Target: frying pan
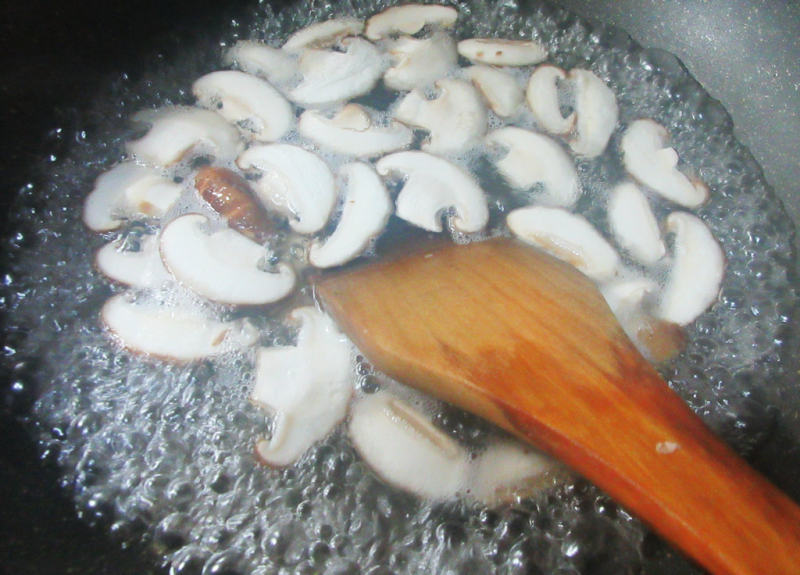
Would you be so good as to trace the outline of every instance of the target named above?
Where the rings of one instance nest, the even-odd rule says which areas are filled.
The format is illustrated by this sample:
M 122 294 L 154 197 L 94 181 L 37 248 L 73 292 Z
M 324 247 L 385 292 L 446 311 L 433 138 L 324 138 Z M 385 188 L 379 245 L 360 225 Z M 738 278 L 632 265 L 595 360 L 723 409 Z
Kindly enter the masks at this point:
M 0 145 L 1 201 L 4 215 L 15 190 L 39 176 L 28 168 L 48 154 L 57 154 L 68 144 L 62 140 L 76 121 L 73 112 L 115 73 L 137 74 L 161 54 L 167 58 L 203 35 L 212 34 L 244 8 L 244 0 L 231 0 L 224 6 L 208 0 L 175 0 L 167 5 L 153 0 L 136 0 L 125 3 L 92 1 L 63 3 L 49 0 L 4 3 L 0 17 L 0 107 L 3 135 Z M 796 161 L 800 138 L 800 39 L 800 4 L 775 0 L 684 0 L 666 3 L 654 0 L 564 0 L 558 2 L 588 19 L 619 26 L 644 46 L 674 52 L 712 96 L 720 100 L 733 117 L 737 135 L 750 149 L 795 221 L 800 221 L 800 162 Z M 17 421 L 29 405 L 31 397 L 13 391 L 13 377 L 4 373 L 0 452 L 0 571 L 20 573 L 157 573 L 144 548 L 122 549 L 108 538 L 105 527 L 91 528 L 75 519 L 71 501 L 61 493 L 53 464 L 40 461 L 34 446 Z M 762 471 L 797 498 L 799 494 L 790 474 L 762 467 Z M 2 234 L 13 233 L 3 216 Z

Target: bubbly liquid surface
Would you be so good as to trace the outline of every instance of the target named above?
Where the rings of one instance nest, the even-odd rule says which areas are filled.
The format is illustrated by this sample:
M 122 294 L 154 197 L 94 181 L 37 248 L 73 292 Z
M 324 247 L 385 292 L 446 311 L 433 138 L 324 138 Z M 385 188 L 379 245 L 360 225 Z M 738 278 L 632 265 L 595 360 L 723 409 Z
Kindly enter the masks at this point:
M 10 264 L 3 291 L 9 345 L 5 357 L 22 385 L 39 391 L 30 422 L 44 455 L 59 461 L 63 486 L 73 494 L 78 512 L 89 521 L 105 522 L 121 541 L 146 539 L 174 573 L 584 573 L 693 572 L 690 566 L 657 542 L 641 525 L 601 493 L 581 480 L 568 481 L 536 498 L 493 510 L 462 502 L 432 505 L 383 485 L 359 460 L 341 428 L 307 453 L 297 465 L 279 471 L 259 466 L 252 455 L 253 439 L 263 434 L 269 418 L 248 402 L 253 358 L 237 355 L 187 366 L 173 366 L 132 356 L 111 344 L 99 325 L 98 310 L 114 289 L 92 267 L 93 252 L 110 238 L 92 236 L 79 221 L 82 202 L 96 176 L 121 158 L 124 141 L 136 135 L 126 119 L 139 108 L 170 103 L 191 103 L 189 88 L 194 78 L 221 67 L 219 38 L 158 65 L 139 82 L 122 77 L 86 111 L 65 153 L 44 164 L 47 183 L 22 189 L 13 218 L 18 233 L 5 241 Z M 589 67 L 617 93 L 621 121 L 608 147 L 617 149 L 622 127 L 636 118 L 653 117 L 671 132 L 675 149 L 711 188 L 711 201 L 699 211 L 722 245 L 729 262 L 720 300 L 691 327 L 688 350 L 661 370 L 666 379 L 717 432 L 770 473 L 785 487 L 799 484 L 800 393 L 791 387 L 790 342 L 795 309 L 793 227 L 750 154 L 735 139 L 729 117 L 669 54 L 644 51 L 619 31 L 591 27 L 568 13 L 538 3 L 521 13 L 512 2 L 490 3 L 477 0 L 457 4 L 461 12 L 455 35 L 537 39 L 547 46 L 552 63 L 566 68 Z M 298 26 L 344 13 L 365 18 L 385 5 L 366 0 L 335 3 L 303 1 L 278 14 L 265 5 L 220 36 L 223 46 L 239 38 L 257 38 L 278 46 Z M 598 159 L 576 161 L 585 191 L 577 209 L 606 232 L 606 192 L 625 175 L 616 152 Z M 481 441 L 489 426 L 452 408 L 437 405 L 436 423 L 464 441 Z M 481 173 L 483 188 L 498 190 L 490 201 L 494 221 L 527 199 L 513 194 L 479 165 L 486 161 L 479 156 L 463 159 Z M 292 337 L 276 318 L 260 318 L 264 345 L 285 343 Z M 381 379 L 365 367 L 361 384 L 365 393 Z M 660 221 L 672 207 L 656 200 L 654 206 Z

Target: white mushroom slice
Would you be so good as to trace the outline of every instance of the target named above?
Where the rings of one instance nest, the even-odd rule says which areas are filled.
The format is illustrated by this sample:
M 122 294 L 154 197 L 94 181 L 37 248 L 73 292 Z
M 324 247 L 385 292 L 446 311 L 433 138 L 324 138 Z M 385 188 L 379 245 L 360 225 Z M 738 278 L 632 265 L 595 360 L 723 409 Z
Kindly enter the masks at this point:
M 616 126 L 618 115 L 618 107 L 615 94 L 601 79 L 589 70 L 579 69 L 574 69 L 569 72 L 569 77 L 574 86 L 575 108 L 577 115 L 576 135 L 570 139 L 570 146 L 576 154 L 587 157 L 596 157 L 603 152 Z
M 152 125 L 147 134 L 138 140 L 127 143 L 127 150 L 141 161 L 159 166 L 168 166 L 178 162 L 191 152 L 197 149 L 202 153 L 212 153 L 218 161 L 223 163 L 235 158 L 243 147 L 238 130 L 219 115 L 212 111 L 189 107 L 171 107 L 152 111 L 148 110 L 135 115 L 134 120 Z
M 105 276 L 114 281 L 138 288 L 155 288 L 173 280 L 168 271 L 164 268 L 158 248 L 157 236 L 149 235 L 140 240 L 138 251 L 127 250 L 123 249 L 124 240 L 120 239 L 105 245 L 98 250 L 95 259 L 96 266 Z
M 343 17 L 315 23 L 299 30 L 290 36 L 282 47 L 285 51 L 296 52 L 308 47 L 315 48 L 327 48 L 336 44 L 342 37 L 359 35 L 364 30 L 364 24 L 360 19 Z
M 473 38 L 460 41 L 457 48 L 459 55 L 474 62 L 503 66 L 525 66 L 538 63 L 547 58 L 547 52 L 542 45 L 534 41 L 528 41 L 486 38 Z
M 724 274 L 725 258 L 722 249 L 707 226 L 696 216 L 683 212 L 674 212 L 667 217 L 666 223 L 667 229 L 675 234 L 674 251 L 674 263 L 664 292 L 662 296 L 658 312 L 659 318 L 681 325 L 689 324 L 708 308 L 717 299 Z
M 428 100 L 420 90 L 413 90 L 401 100 L 393 114 L 396 119 L 406 124 L 430 131 L 429 140 L 422 144 L 422 148 L 431 153 L 456 153 L 470 148 L 476 144 L 485 133 L 487 128 L 487 115 L 486 110 L 476 89 L 468 81 L 455 79 L 441 79 L 435 84 L 439 94 L 435 100 Z
M 453 7 L 435 5 L 407 4 L 389 8 L 373 16 L 367 20 L 365 34 L 370 40 L 377 40 L 394 34 L 401 33 L 411 35 L 415 34 L 427 25 L 449 28 L 455 24 L 459 12 Z
M 568 207 L 573 205 L 580 196 L 581 189 L 577 171 L 570 156 L 558 143 L 543 135 L 524 129 L 513 127 L 505 127 L 489 133 L 486 138 L 488 144 L 502 147 L 507 150 L 506 154 L 494 162 L 499 172 L 513 188 L 520 190 L 527 190 L 538 184 L 543 185 L 543 191 L 537 198 L 545 204 Z
M 288 94 L 290 99 L 303 106 L 320 106 L 347 100 L 367 93 L 375 86 L 385 69 L 385 60 L 379 49 L 368 41 L 361 38 L 347 38 L 340 43 L 345 47 L 345 52 L 330 50 L 306 49 L 300 57 L 299 66 L 303 76 L 301 83 Z
M 565 117 L 561 114 L 558 82 L 566 80 L 567 74 L 560 68 L 550 65 L 543 65 L 536 68 L 528 82 L 526 93 L 526 99 L 536 121 L 541 128 L 550 133 L 562 135 L 569 133 L 575 125 L 576 115 L 574 111 Z
M 396 200 L 396 212 L 397 216 L 424 229 L 435 232 L 442 231 L 441 215 L 449 208 L 454 208 L 455 212 L 450 221 L 452 226 L 459 231 L 470 233 L 483 229 L 488 221 L 489 214 L 485 195 L 473 176 L 451 162 L 424 152 L 408 151 L 395 153 L 381 158 L 376 165 L 377 172 L 383 176 L 400 173 L 405 177 L 405 183 Z
M 492 111 L 499 116 L 504 117 L 512 116 L 517 111 L 523 100 L 523 91 L 513 76 L 507 72 L 490 66 L 477 64 L 464 69 L 465 76 L 470 79 L 481 93 Z
M 203 76 L 193 83 L 193 92 L 198 100 L 199 105 L 214 110 L 228 121 L 239 125 L 252 134 L 255 139 L 261 141 L 271 141 L 279 139 L 292 127 L 294 116 L 291 104 L 274 88 L 268 82 L 240 71 L 217 71 Z
M 234 65 L 244 72 L 264 78 L 275 85 L 282 86 L 286 84 L 299 73 L 297 66 L 297 59 L 295 55 L 290 54 L 285 51 L 259 42 L 249 41 L 238 41 L 233 47 L 228 50 L 225 56 L 225 64 Z
M 256 361 L 256 381 L 250 397 L 253 402 L 274 414 L 271 438 L 258 441 L 256 447 L 258 456 L 268 465 L 283 466 L 293 463 L 315 442 L 325 437 L 339 421 L 344 419 L 353 388 L 351 347 L 346 337 L 339 332 L 330 318 L 312 307 L 302 307 L 294 310 L 290 315 L 291 319 L 302 322 L 296 347 L 259 348 Z
M 405 36 L 399 38 L 388 45 L 388 51 L 394 62 L 393 66 L 386 71 L 383 77 L 386 86 L 395 90 L 409 90 L 428 86 L 445 75 L 457 66 L 457 54 L 455 44 L 452 38 L 446 34 L 437 33 L 429 38 L 419 39 Z
M 232 229 L 225 228 L 210 234 L 205 231 L 209 222 L 205 216 L 198 214 L 188 214 L 171 221 L 162 232 L 160 242 L 160 252 L 165 265 L 177 280 L 196 293 L 208 299 L 222 303 L 238 305 L 259 305 L 274 302 L 288 295 L 294 287 L 295 275 L 291 267 L 281 263 L 274 272 L 261 269 L 266 256 L 265 248 Z
M 677 168 L 678 156 L 675 150 L 667 145 L 669 135 L 666 129 L 652 120 L 645 119 L 633 122 L 628 128 L 622 138 L 620 145 L 625 168 L 636 180 L 668 199 L 685 207 L 694 208 L 705 202 L 708 197 L 708 188 L 703 182 L 689 178 Z
M 93 231 L 106 231 L 118 228 L 122 221 L 129 216 L 137 214 L 153 217 L 161 217 L 174 203 L 182 193 L 182 187 L 163 176 L 156 170 L 125 161 L 99 176 L 91 193 L 87 196 L 83 208 L 83 222 Z
M 647 265 L 652 265 L 663 257 L 666 251 L 658 223 L 646 197 L 635 184 L 627 181 L 616 186 L 611 192 L 608 205 L 608 215 L 610 227 L 618 244 L 632 256 L 638 262 Z
M 469 485 L 469 496 L 490 506 L 513 501 L 515 497 L 529 496 L 546 485 L 547 481 L 560 467 L 555 460 L 516 441 L 502 440 L 492 444 L 472 462 Z
M 262 172 L 260 180 L 253 182 L 255 190 L 263 201 L 274 206 L 287 215 L 291 227 L 297 232 L 307 234 L 316 232 L 323 228 L 327 222 L 336 200 L 334 177 L 326 163 L 316 155 L 296 146 L 285 144 L 270 144 L 272 145 L 253 146 L 244 152 L 236 161 L 241 169 L 256 169 Z
M 628 315 L 641 313 L 646 299 L 657 293 L 659 285 L 653 280 L 647 277 L 635 276 L 610 282 L 602 286 L 601 292 L 610 308 L 619 319 L 623 319 Z
M 603 237 L 585 218 L 562 209 L 537 206 L 531 206 L 512 211 L 507 217 L 507 223 L 512 232 L 521 239 L 537 246 L 572 265 L 595 281 L 606 281 L 615 276 L 619 266 L 619 256 Z
M 120 294 L 109 299 L 103 306 L 101 314 L 103 322 L 124 347 L 133 351 L 160 358 L 184 362 L 242 349 L 252 345 L 258 340 L 258 331 L 246 321 L 223 322 L 212 319 L 189 307 L 167 307 L 154 303 L 137 304 L 130 301 L 125 294 Z
M 356 403 L 352 408 L 349 429 L 353 445 L 368 465 L 387 483 L 431 500 L 444 500 L 453 497 L 465 487 L 468 467 L 466 451 L 452 439 L 432 425 L 425 416 L 409 404 L 385 392 L 378 392 Z
M 382 181 L 370 165 L 362 163 L 352 163 L 341 167 L 339 175 L 346 183 L 343 212 L 335 230 L 324 242 L 315 241 L 311 246 L 309 252 L 309 260 L 314 266 L 323 268 L 341 265 L 361 253 L 373 237 L 377 236 L 384 228 L 392 212 L 391 198 Z
M 298 122 L 299 133 L 325 148 L 339 153 L 361 157 L 372 157 L 408 147 L 413 142 L 413 131 L 398 122 L 392 122 L 386 126 L 374 125 L 368 112 L 358 104 L 347 104 L 330 119 L 324 113 L 316 110 L 307 110 L 301 116 Z
M 639 276 L 634 276 L 613 281 L 601 286 L 601 292 L 626 333 L 642 354 L 652 362 L 660 363 L 676 355 L 685 347 L 686 337 L 682 328 L 674 323 L 651 316 L 651 308 L 659 288 L 658 284 L 650 278 Z

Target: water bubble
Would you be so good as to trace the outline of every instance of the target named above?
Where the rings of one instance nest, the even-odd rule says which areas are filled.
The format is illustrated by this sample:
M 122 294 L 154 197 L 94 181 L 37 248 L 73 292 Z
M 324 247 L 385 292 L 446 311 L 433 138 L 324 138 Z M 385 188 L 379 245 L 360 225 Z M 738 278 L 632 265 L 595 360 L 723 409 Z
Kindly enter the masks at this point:
M 201 575 L 208 556 L 207 552 L 195 546 L 186 546 L 172 556 L 170 568 L 170 575 Z
M 223 551 L 209 557 L 202 571 L 201 575 L 243 575 L 241 568 L 241 559 L 238 553 L 230 551 Z

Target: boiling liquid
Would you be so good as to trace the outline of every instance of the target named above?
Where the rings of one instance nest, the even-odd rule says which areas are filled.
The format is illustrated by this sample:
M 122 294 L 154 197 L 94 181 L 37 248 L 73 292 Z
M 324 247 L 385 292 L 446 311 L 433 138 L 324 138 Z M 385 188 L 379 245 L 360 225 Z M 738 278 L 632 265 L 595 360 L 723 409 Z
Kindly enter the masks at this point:
M 268 417 L 247 401 L 254 368 L 249 354 L 178 367 L 132 356 L 114 347 L 101 328 L 97 312 L 113 290 L 92 268 L 92 252 L 110 238 L 92 237 L 80 221 L 80 207 L 96 176 L 121 158 L 124 141 L 135 136 L 125 120 L 135 110 L 154 104 L 191 103 L 187 91 L 194 78 L 219 67 L 220 49 L 215 39 L 180 54 L 137 83 L 122 78 L 89 109 L 64 155 L 44 164 L 47 184 L 22 189 L 13 218 L 19 234 L 5 243 L 11 262 L 4 289 L 9 364 L 29 364 L 23 384 L 40 390 L 30 423 L 45 455 L 58 459 L 64 487 L 74 496 L 79 513 L 89 521 L 104 521 L 122 540 L 148 540 L 176 574 L 202 573 L 491 573 L 631 573 L 654 564 L 672 574 L 693 569 L 652 540 L 640 524 L 594 488 L 579 480 L 567 482 L 538 497 L 494 510 L 463 502 L 432 505 L 383 485 L 358 458 L 341 427 L 292 467 L 280 470 L 258 466 L 252 454 L 253 441 L 267 430 Z M 662 368 L 662 374 L 699 414 L 741 452 L 757 456 L 786 485 L 798 485 L 798 391 L 791 388 L 790 338 L 794 309 L 792 226 L 749 153 L 734 139 L 729 117 L 668 54 L 643 51 L 620 32 L 592 27 L 564 12 L 539 5 L 520 15 L 512 3 L 462 2 L 456 36 L 533 37 L 545 44 L 556 66 L 592 68 L 617 93 L 621 119 L 606 154 L 595 160 L 576 160 L 585 192 L 576 209 L 605 232 L 606 191 L 625 176 L 616 150 L 623 126 L 636 118 L 652 117 L 671 132 L 675 149 L 711 188 L 711 201 L 698 210 L 723 247 L 729 263 L 719 302 L 689 328 L 690 343 L 683 355 Z M 253 37 L 278 45 L 298 26 L 344 13 L 365 17 L 381 9 L 384 3 L 355 1 L 342 3 L 302 2 L 279 14 L 260 6 L 247 21 L 250 29 L 232 25 L 222 41 Z M 491 233 L 497 231 L 505 213 L 529 200 L 506 189 L 480 152 L 458 160 L 477 172 L 491 197 Z M 436 402 L 427 404 L 438 424 L 468 444 L 480 444 L 491 431 L 486 423 Z M 257 319 L 265 345 L 290 343 L 292 335 L 277 312 Z M 379 254 L 409 229 L 396 221 L 373 249 Z M 360 394 L 386 383 L 364 366 Z M 656 200 L 653 205 L 660 221 L 674 206 Z M 311 301 L 307 290 L 292 302 Z

